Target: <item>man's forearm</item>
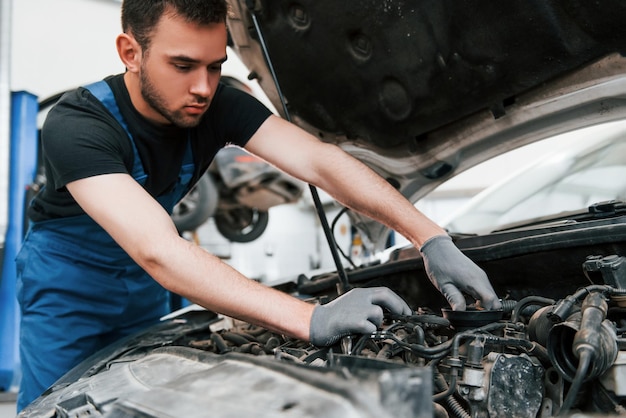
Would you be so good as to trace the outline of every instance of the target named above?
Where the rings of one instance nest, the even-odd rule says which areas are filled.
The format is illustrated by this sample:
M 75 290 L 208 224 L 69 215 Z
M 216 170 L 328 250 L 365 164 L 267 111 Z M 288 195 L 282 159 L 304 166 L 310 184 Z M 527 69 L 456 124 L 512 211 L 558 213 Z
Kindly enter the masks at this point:
M 331 161 L 319 168 L 327 173 L 320 175 L 321 180 L 319 186 L 341 203 L 353 210 L 384 224 L 405 237 L 418 248 L 426 241 L 433 236 L 446 234 L 445 230 L 423 214 L 400 193 L 381 177 L 367 166 L 341 150 L 330 157 Z
M 167 258 L 160 260 L 154 259 L 144 267 L 148 273 L 166 288 L 210 310 L 265 327 L 273 331 L 308 341 L 310 320 L 314 306 L 289 295 L 266 286 L 247 278 L 219 259 L 192 243 L 180 238 L 180 242 L 176 243 L 167 252 Z

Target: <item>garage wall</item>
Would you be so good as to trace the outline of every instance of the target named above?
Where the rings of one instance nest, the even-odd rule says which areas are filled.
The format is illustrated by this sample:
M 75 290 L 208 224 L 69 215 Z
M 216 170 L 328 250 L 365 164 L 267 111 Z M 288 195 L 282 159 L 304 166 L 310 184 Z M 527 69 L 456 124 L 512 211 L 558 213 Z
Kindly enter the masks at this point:
M 27 90 L 42 99 L 56 93 L 83 83 L 92 81 L 123 70 L 115 49 L 115 38 L 121 30 L 119 14 L 121 4 L 111 1 L 97 0 L 13 0 L 11 79 L 12 90 Z
M 8 44 L 10 60 L 9 69 L 9 87 L 11 91 L 27 91 L 42 99 L 56 93 L 86 82 L 123 70 L 116 53 L 114 43 L 115 37 L 120 31 L 119 14 L 120 4 L 109 0 L 12 0 L 10 6 L 10 21 L 11 29 Z M 0 174 L 0 194 L 3 198 L 0 202 L 0 242 L 3 241 L 7 223 L 8 168 L 3 162 Z M 9 155 L 8 142 L 1 144 L 0 155 Z
M 120 2 L 113 0 L 13 0 L 13 14 L 11 76 L 11 90 L 26 90 L 42 99 L 58 92 L 120 72 L 124 70 L 115 48 L 115 38 L 121 32 L 120 13 Z M 246 81 L 247 71 L 243 65 L 232 52 L 223 68 L 224 75 L 232 75 Z M 260 91 L 255 83 L 249 83 L 256 95 Z

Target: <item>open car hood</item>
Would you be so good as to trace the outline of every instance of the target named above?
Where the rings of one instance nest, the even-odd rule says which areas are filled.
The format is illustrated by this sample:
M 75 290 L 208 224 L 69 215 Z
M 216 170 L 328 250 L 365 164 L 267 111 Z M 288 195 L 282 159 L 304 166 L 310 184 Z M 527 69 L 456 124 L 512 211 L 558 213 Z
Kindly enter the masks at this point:
M 271 1 L 230 0 L 232 14 L 228 23 L 233 47 L 280 113 L 324 141 L 336 143 L 374 169 L 414 202 L 444 181 L 489 158 L 534 141 L 572 129 L 624 117 L 626 59 L 620 55 L 626 48 L 626 4 L 618 1 L 529 1 L 497 2 L 463 1 L 411 2 L 395 0 L 352 3 L 327 0 Z M 353 221 L 379 249 L 385 244 L 387 228 L 352 214 Z

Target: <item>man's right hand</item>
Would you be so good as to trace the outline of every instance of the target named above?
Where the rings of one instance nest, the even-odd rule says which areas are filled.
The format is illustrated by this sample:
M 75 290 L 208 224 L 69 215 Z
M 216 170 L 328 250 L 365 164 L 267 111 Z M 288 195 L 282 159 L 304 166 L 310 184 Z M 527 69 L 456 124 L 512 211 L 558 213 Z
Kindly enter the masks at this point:
M 374 288 L 355 288 L 326 304 L 316 306 L 313 312 L 310 325 L 310 342 L 317 346 L 331 346 L 341 338 L 351 334 L 368 334 L 376 331 L 383 323 L 384 308 L 396 315 L 411 315 L 412 311 L 405 301 L 388 288 L 382 287 Z

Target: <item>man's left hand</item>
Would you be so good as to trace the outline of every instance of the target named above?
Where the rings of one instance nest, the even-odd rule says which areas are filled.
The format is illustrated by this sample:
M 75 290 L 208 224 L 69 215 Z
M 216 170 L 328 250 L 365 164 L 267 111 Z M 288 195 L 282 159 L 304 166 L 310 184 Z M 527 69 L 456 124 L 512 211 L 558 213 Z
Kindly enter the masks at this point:
M 459 250 L 452 241 L 451 237 L 444 235 L 437 235 L 427 240 L 420 249 L 424 262 L 426 272 L 430 280 L 449 302 L 453 310 L 465 310 L 466 304 L 462 291 L 478 300 L 483 308 L 489 310 L 501 309 L 501 303 L 489 281 L 485 272 Z

